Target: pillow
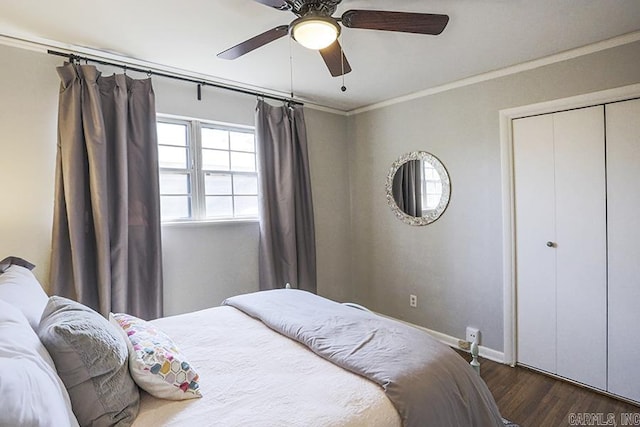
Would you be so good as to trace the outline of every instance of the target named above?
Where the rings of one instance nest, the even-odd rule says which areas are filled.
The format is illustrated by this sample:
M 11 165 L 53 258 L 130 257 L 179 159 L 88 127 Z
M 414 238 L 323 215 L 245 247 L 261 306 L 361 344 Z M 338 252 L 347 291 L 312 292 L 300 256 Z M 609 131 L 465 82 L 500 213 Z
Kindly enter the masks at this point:
M 68 390 L 73 409 L 81 426 L 127 426 L 133 423 L 139 408 L 139 391 L 129 373 L 127 364 L 128 356 L 127 346 L 120 332 L 103 317 L 91 309 L 79 303 L 65 298 L 54 296 L 49 299 L 39 325 L 38 334 L 54 361 L 59 375 Z
M 29 270 L 33 270 L 35 267 L 35 265 L 21 258 L 13 256 L 10 256 L 0 261 L 0 274 L 4 273 L 7 268 L 12 265 L 16 265 L 21 266 Z
M 77 427 L 78 423 L 73 413 L 68 393 L 63 383 L 56 373 L 53 361 L 22 313 L 10 304 L 0 300 L 0 389 L 1 403 L 0 426 L 70 426 Z
M 31 271 L 24 267 L 17 265 L 10 265 L 0 277 L 0 300 L 3 300 L 18 308 L 24 315 L 33 329 L 37 329 L 40 319 L 48 300 L 48 298 L 42 287 Z
M 115 314 L 111 313 L 110 318 L 112 323 L 119 325 L 128 338 L 127 343 L 129 350 L 129 367 L 132 377 L 140 387 L 155 397 L 173 400 L 181 400 L 201 397 L 199 386 L 199 376 L 174 343 L 167 335 L 148 322 L 127 314 Z

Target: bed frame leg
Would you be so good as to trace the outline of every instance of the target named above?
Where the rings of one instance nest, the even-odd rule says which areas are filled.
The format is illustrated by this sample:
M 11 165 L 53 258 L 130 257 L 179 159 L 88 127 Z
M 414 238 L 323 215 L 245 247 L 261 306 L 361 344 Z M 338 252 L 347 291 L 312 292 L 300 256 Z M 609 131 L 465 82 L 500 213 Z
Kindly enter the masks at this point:
M 475 341 L 470 344 L 472 345 L 471 346 L 470 351 L 472 356 L 472 360 L 470 364 L 476 372 L 480 375 L 480 364 L 478 360 L 478 356 L 479 350 L 478 345 L 476 341 Z

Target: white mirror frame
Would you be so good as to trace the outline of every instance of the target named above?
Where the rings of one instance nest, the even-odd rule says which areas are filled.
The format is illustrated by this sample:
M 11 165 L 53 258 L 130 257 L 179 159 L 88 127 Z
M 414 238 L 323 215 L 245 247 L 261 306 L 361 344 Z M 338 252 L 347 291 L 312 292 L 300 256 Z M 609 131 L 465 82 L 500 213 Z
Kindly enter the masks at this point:
M 438 219 L 446 209 L 450 200 L 451 188 L 450 179 L 446 169 L 440 160 L 430 153 L 423 151 L 416 151 L 404 154 L 393 163 L 388 173 L 385 186 L 387 203 L 397 218 L 409 225 L 416 226 L 423 226 L 432 223 Z M 430 211 L 425 215 L 420 217 L 416 217 L 406 214 L 397 204 L 393 196 L 393 183 L 395 175 L 399 168 L 405 163 L 412 160 L 422 160 L 427 162 L 433 166 L 440 176 L 442 183 L 442 194 L 439 203 L 436 208 Z

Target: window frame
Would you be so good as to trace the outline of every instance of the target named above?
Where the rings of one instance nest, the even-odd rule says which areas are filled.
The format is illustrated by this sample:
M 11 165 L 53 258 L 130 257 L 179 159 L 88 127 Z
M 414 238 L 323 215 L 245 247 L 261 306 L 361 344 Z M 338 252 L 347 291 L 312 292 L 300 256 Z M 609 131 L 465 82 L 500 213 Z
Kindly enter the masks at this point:
M 420 159 L 422 195 L 421 193 L 422 201 L 422 211 L 424 215 L 436 209 L 438 206 L 442 197 L 443 192 L 442 185 L 442 178 L 439 173 L 436 167 L 431 163 L 421 159 Z M 428 197 L 431 196 L 438 196 L 438 204 L 437 202 L 433 208 L 429 208 L 428 203 Z M 430 193 L 428 184 L 440 185 L 440 193 Z M 435 172 L 439 179 L 431 179 L 427 177 L 426 171 L 427 167 Z
M 179 218 L 161 219 L 162 225 L 173 224 L 192 224 L 215 223 L 246 222 L 259 222 L 259 212 L 254 216 L 235 216 L 235 193 L 233 187 L 233 175 L 255 176 L 258 180 L 258 162 L 257 143 L 255 139 L 255 126 L 250 126 L 230 123 L 157 113 L 156 118 L 156 123 L 165 123 L 185 125 L 187 130 L 187 169 L 176 169 L 159 167 L 159 174 L 188 173 L 191 192 L 190 196 L 191 200 L 190 207 L 191 218 Z M 245 171 L 239 171 L 227 170 L 215 170 L 203 169 L 202 140 L 202 128 L 218 129 L 230 132 L 249 133 L 254 136 L 254 152 L 245 151 L 242 153 L 252 153 L 255 158 L 255 172 Z M 231 192 L 233 216 L 216 218 L 206 217 L 206 197 L 205 176 L 210 173 L 220 173 L 232 175 L 232 185 Z M 220 150 L 228 152 L 230 157 L 232 152 L 242 152 L 234 150 L 230 147 L 226 150 Z M 259 180 L 256 195 L 259 201 Z

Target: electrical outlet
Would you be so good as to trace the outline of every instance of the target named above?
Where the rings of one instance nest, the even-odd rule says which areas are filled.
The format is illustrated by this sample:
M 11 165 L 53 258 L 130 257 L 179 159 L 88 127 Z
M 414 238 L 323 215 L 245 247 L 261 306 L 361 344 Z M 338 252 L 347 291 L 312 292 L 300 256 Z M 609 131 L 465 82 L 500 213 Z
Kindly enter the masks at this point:
M 479 329 L 471 327 L 467 327 L 466 330 L 466 340 L 470 343 L 476 342 L 479 346 L 480 342 L 480 333 Z
M 417 296 L 412 294 L 409 297 L 409 306 L 413 308 L 417 308 Z

